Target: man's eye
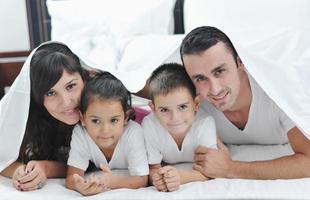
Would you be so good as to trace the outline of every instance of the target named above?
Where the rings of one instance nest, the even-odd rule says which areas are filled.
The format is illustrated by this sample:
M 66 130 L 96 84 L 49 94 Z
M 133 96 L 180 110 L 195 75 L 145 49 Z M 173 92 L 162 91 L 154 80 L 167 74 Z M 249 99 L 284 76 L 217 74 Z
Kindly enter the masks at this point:
M 222 74 L 225 70 L 224 69 L 220 69 L 218 70 L 213 74 L 216 76 L 218 76 Z
M 197 76 L 194 80 L 195 82 L 199 82 L 207 80 L 206 79 L 206 77 L 201 76 Z

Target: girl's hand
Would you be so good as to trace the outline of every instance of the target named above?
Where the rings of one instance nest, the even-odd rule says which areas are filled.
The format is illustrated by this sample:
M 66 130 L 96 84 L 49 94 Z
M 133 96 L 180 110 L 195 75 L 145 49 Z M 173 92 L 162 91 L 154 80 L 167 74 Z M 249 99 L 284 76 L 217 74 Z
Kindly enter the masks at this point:
M 102 176 L 101 174 L 100 180 L 101 184 L 105 185 L 106 187 L 106 189 L 108 189 L 112 188 L 112 185 L 113 175 L 111 171 L 108 167 L 109 166 L 101 164 L 100 167 L 102 171 Z
M 45 166 L 42 161 L 29 161 L 26 166 L 24 165 L 21 166 L 16 169 L 13 176 L 13 183 L 16 188 L 21 191 L 29 191 L 33 190 L 40 189 L 46 184 L 47 180 L 47 178 Z
M 94 173 L 92 173 L 89 179 L 85 179 L 85 178 L 77 174 L 75 174 L 73 175 L 75 188 L 78 192 L 85 196 L 93 195 L 106 191 L 106 186 L 100 183 L 100 180 L 97 179 Z
M 175 191 L 178 190 L 181 184 L 181 179 L 180 175 L 178 171 L 175 167 L 171 166 L 165 166 L 160 169 L 159 170 L 159 174 L 162 174 L 163 176 L 164 181 L 169 192 Z

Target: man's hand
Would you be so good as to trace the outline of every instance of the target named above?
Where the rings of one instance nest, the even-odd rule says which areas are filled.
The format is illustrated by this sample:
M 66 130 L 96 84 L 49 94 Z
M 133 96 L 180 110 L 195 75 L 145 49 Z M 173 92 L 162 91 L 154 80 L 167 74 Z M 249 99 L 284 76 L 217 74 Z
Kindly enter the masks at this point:
M 198 171 L 204 175 L 204 176 L 212 178 L 228 178 L 230 173 L 231 166 L 233 162 L 230 157 L 229 151 L 228 150 L 226 146 L 219 140 L 218 141 L 218 148 L 217 150 L 215 149 L 203 147 L 197 147 L 195 151 L 195 164 L 193 165 L 193 169 Z
M 13 184 L 18 190 L 23 191 L 29 191 L 39 189 L 43 187 L 46 183 L 47 182 L 47 178 L 45 166 L 42 161 L 31 161 L 26 164 L 28 165 L 22 165 L 17 168 L 16 169 L 14 173 L 12 178 Z

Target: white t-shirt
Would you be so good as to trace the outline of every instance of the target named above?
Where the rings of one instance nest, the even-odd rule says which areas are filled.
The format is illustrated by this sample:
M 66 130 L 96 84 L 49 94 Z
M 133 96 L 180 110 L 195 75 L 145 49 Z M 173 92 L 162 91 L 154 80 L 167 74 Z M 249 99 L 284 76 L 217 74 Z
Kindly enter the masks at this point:
M 201 109 L 205 111 L 209 114 L 214 117 L 217 129 L 217 132 L 224 143 L 229 144 L 261 144 L 265 145 L 282 144 L 288 143 L 288 139 L 287 135 L 288 131 L 294 127 L 295 125 L 291 119 L 273 102 L 255 81 L 250 75 L 248 75 L 251 88 L 252 92 L 252 101 L 250 107 L 247 123 L 243 130 L 241 130 L 228 120 L 222 112 L 218 110 L 208 102 L 205 99 L 202 103 Z
M 89 161 L 92 161 L 99 169 L 100 164 L 104 164 L 108 165 L 110 169 L 128 169 L 131 176 L 141 176 L 149 174 L 149 170 L 147 160 L 146 150 L 143 135 L 143 131 L 140 125 L 133 121 L 129 121 L 125 127 L 124 131 L 117 144 L 113 153 L 111 160 L 108 162 L 105 156 L 96 144 L 87 133 L 85 129 L 80 125 L 76 125 L 73 131 L 71 143 L 71 149 L 69 155 L 68 161 L 68 165 L 78 168 L 85 171 L 89 165 Z
M 181 150 L 180 151 L 175 141 L 168 131 L 162 126 L 158 120 L 153 112 L 146 116 L 143 120 L 142 124 L 147 150 L 148 160 L 149 164 L 159 164 L 163 161 L 168 164 L 173 164 L 183 162 L 194 162 L 194 151 L 196 147 L 200 145 L 209 147 L 213 148 L 217 148 L 216 137 L 216 131 L 214 119 L 202 112 L 198 112 L 192 125 L 190 129 L 186 135 L 183 141 Z

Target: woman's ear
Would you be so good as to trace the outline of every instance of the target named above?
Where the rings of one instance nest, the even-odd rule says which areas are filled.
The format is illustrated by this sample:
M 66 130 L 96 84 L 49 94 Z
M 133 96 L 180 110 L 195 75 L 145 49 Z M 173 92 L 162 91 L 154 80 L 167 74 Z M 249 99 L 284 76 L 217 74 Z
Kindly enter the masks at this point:
M 149 101 L 148 104 L 152 111 L 155 112 L 155 104 L 154 106 L 153 101 Z
M 80 120 L 81 123 L 83 127 L 84 125 L 85 127 L 85 123 L 84 118 L 81 112 L 79 111 L 80 118 L 79 116 Z

